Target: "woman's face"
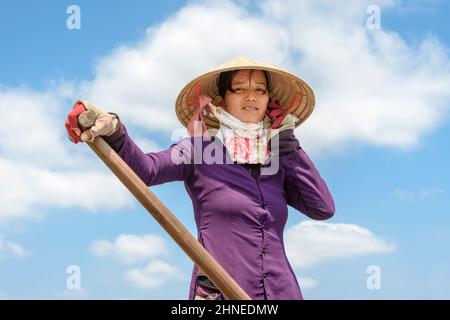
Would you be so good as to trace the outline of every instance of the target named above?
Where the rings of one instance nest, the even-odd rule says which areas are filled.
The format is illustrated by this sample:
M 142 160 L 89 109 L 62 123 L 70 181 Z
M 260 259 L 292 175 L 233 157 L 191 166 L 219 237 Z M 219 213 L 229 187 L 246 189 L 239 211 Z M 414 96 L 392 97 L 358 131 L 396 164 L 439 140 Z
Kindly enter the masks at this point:
M 234 92 L 227 90 L 223 101 L 224 107 L 226 111 L 244 123 L 256 123 L 264 119 L 264 115 L 266 111 L 269 98 L 266 78 L 263 71 L 259 70 L 239 70 L 234 76 L 231 84 L 231 88 Z

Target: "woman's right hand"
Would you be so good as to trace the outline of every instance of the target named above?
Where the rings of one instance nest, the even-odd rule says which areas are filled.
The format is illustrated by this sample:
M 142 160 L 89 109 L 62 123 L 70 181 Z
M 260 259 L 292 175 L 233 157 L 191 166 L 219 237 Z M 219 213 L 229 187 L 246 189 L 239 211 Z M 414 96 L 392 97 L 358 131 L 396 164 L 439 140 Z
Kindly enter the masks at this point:
M 78 100 L 75 104 L 73 108 L 69 113 L 65 123 L 65 126 L 69 136 L 69 139 L 74 143 L 89 141 L 89 142 L 93 142 L 95 137 L 100 136 L 108 136 L 113 134 L 118 128 L 118 120 L 116 115 L 102 111 L 100 108 L 85 101 Z

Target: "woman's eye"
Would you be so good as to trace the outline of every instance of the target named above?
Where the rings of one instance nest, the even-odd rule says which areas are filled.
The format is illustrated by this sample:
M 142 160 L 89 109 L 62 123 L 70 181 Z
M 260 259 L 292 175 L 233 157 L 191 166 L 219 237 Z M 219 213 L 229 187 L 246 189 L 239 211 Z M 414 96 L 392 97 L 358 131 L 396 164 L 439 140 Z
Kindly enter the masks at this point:
M 244 92 L 246 89 L 242 87 L 235 87 L 237 88 L 232 88 L 232 92 L 239 93 Z M 260 94 L 264 94 L 268 91 L 265 89 L 259 88 L 258 87 L 255 91 L 259 93 Z

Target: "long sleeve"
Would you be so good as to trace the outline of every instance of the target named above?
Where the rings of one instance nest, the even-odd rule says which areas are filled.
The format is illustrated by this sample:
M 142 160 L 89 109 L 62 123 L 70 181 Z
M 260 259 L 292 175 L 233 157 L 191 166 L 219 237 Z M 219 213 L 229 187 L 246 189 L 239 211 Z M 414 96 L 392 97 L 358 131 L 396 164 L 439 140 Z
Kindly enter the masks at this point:
M 189 138 L 183 139 L 178 142 L 173 144 L 167 149 L 163 151 L 157 152 L 144 153 L 134 142 L 129 136 L 125 127 L 120 121 L 119 126 L 116 132 L 113 135 L 103 138 L 118 154 L 143 181 L 148 186 L 152 186 L 172 181 L 184 181 L 189 177 L 193 169 L 191 162 L 191 141 Z
M 334 214 L 335 210 L 335 206 L 333 198 L 325 182 L 321 177 L 318 171 L 311 160 L 303 149 L 299 145 L 298 141 L 292 131 L 286 130 L 285 137 L 280 137 L 280 165 L 285 169 L 285 178 L 284 189 L 286 193 L 287 201 L 288 205 L 298 210 L 314 220 L 325 220 L 331 218 Z

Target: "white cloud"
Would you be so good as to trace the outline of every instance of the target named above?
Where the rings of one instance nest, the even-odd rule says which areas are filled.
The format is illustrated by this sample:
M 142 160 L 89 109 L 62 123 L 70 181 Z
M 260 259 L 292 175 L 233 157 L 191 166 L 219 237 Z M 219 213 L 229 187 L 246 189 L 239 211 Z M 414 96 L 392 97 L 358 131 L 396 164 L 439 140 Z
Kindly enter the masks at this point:
M 426 190 L 428 189 L 415 190 L 395 189 L 393 193 L 393 196 L 397 199 L 401 201 L 408 202 L 412 202 L 431 199 L 436 199 L 444 193 L 444 190 L 441 188 L 433 188 L 435 189 Z
M 302 277 L 298 280 L 299 282 L 299 284 L 302 289 L 310 289 L 315 287 L 318 285 L 318 281 L 315 279 L 306 277 Z
M 288 229 L 285 236 L 286 242 L 286 251 L 290 261 L 294 266 L 302 268 L 308 268 L 320 263 L 328 262 L 338 259 L 373 254 L 381 254 L 393 252 L 395 249 L 395 245 L 375 235 L 369 230 L 360 226 L 351 224 L 334 224 L 325 222 L 313 221 L 304 221 Z
M 6 243 L 7 248 L 14 256 L 19 257 L 25 257 L 29 255 L 29 254 L 19 243 L 13 242 L 10 242 Z
M 93 242 L 90 247 L 91 253 L 98 256 L 110 256 L 126 264 L 133 264 L 150 258 L 159 256 L 167 253 L 165 242 L 163 238 L 157 235 L 146 235 L 140 236 L 123 234 L 120 235 L 112 242 L 105 240 L 98 240 Z
M 24 258 L 29 256 L 31 254 L 25 249 L 24 249 L 22 245 L 16 242 L 10 241 L 6 241 L 2 235 L 0 233 L 0 257 L 7 254 L 11 254 L 16 257 L 20 258 Z
M 316 93 L 317 109 L 303 127 L 297 131 L 305 145 L 315 152 L 341 148 L 348 143 L 364 143 L 405 149 L 417 146 L 421 137 L 446 120 L 450 98 L 450 83 L 449 62 L 446 50 L 439 42 L 431 37 L 425 39 L 417 45 L 409 45 L 396 33 L 384 29 L 371 31 L 365 27 L 365 9 L 371 1 L 352 1 L 344 6 L 342 1 L 270 1 L 270 7 L 277 6 L 276 16 L 272 15 L 270 10 L 266 10 L 270 23 L 285 23 L 286 29 L 291 36 L 292 52 L 297 52 L 301 59 L 289 59 L 290 68 L 309 80 Z M 390 5 L 387 1 L 381 10 L 387 10 Z
M 6 223 L 11 220 L 22 218 L 43 218 L 45 207 L 62 208 L 76 207 L 93 211 L 100 209 L 112 210 L 123 207 L 131 203 L 129 194 L 117 179 L 99 161 L 94 159 L 93 152 L 80 144 L 76 146 L 69 141 L 65 132 L 64 121 L 69 109 L 63 110 L 66 103 L 65 98 L 70 92 L 70 87 L 62 84 L 53 90 L 56 93 L 38 93 L 25 88 L 13 89 L 0 88 L 0 111 L 2 115 L 0 122 L 0 174 L 2 182 L 0 186 L 0 223 Z
M 181 126 L 175 115 L 175 98 L 180 89 L 195 76 L 235 56 L 244 53 L 271 61 L 275 58 L 278 62 L 287 52 L 288 36 L 283 28 L 276 25 L 268 25 L 262 18 L 249 16 L 247 12 L 235 4 L 225 1 L 218 4 L 202 4 L 188 5 L 160 25 L 149 27 L 145 38 L 135 45 L 119 48 L 109 55 L 100 59 L 96 71 L 96 76 L 93 81 L 83 83 L 82 94 L 94 102 L 118 113 L 125 123 L 149 131 L 164 131 L 168 133 Z M 267 46 L 267 39 L 258 35 L 264 34 L 271 39 L 271 45 Z
M 55 91 L 43 93 L 37 92 L 24 88 L 10 88 L 8 89 L 0 87 L 0 111 L 2 115 L 0 122 L 0 157 L 35 165 L 40 167 L 67 168 L 72 162 L 72 158 L 71 151 L 66 147 L 68 140 L 63 132 L 64 124 L 60 115 L 65 102 L 64 97 L 57 93 L 58 89 L 55 88 Z M 59 88 L 63 91 L 63 87 Z
M 138 139 L 134 139 L 135 143 L 140 147 L 143 152 L 147 153 L 152 152 L 156 152 L 164 150 L 169 146 L 162 147 L 160 146 L 155 142 L 151 140 L 144 138 L 136 138 Z
M 0 173 L 2 180 L 0 187 L 0 202 L 3 206 L 0 210 L 0 222 L 21 218 L 38 218 L 43 216 L 42 208 L 50 206 L 56 208 L 68 208 L 73 207 L 93 211 L 100 209 L 107 210 L 113 210 L 130 204 L 130 197 L 123 186 L 114 176 L 96 171 L 76 170 L 55 170 L 40 168 L 26 162 L 16 162 L 12 160 L 0 158 Z
M 308 82 L 316 92 L 316 111 L 296 132 L 301 144 L 312 154 L 343 150 L 350 144 L 369 144 L 404 149 L 418 147 L 422 137 L 447 120 L 450 98 L 450 69 L 447 49 L 431 35 L 416 44 L 407 43 L 396 33 L 386 29 L 370 31 L 366 27 L 366 8 L 372 1 L 272 0 L 268 1 L 219 2 L 207 1 L 189 4 L 160 24 L 150 26 L 143 39 L 134 44 L 118 47 L 109 54 L 97 59 L 94 80 L 80 83 L 60 83 L 41 93 L 24 88 L 0 88 L 0 171 L 2 178 L 0 189 L 1 198 L 0 220 L 40 216 L 35 206 L 63 208 L 72 207 L 95 210 L 106 207 L 117 209 L 130 204 L 128 193 L 111 175 L 88 149 L 69 143 L 63 124 L 75 98 L 86 98 L 105 110 L 117 112 L 127 127 L 134 132 L 133 137 L 145 151 L 161 150 L 170 145 L 160 147 L 150 139 L 154 133 L 169 133 L 181 127 L 174 112 L 175 98 L 181 88 L 194 77 L 237 55 L 248 55 L 292 71 Z M 403 7 L 398 0 L 377 1 L 382 13 Z M 80 201 L 69 194 L 70 189 L 80 190 L 87 196 Z M 45 192 L 38 193 L 43 185 Z
M 182 277 L 181 271 L 176 267 L 162 261 L 157 260 L 153 260 L 143 269 L 130 269 L 126 271 L 125 276 L 126 280 L 127 280 L 134 285 L 141 288 L 155 288 L 161 286 L 172 279 L 178 279 Z
M 159 260 L 159 257 L 167 254 L 167 250 L 164 239 L 157 235 L 145 235 L 141 236 L 131 235 L 119 235 L 113 242 L 106 240 L 98 240 L 93 242 L 90 246 L 90 252 L 96 256 L 107 257 L 111 257 L 125 264 L 134 264 L 151 259 L 145 268 L 132 268 L 126 270 L 124 276 L 127 281 L 140 288 L 154 288 L 159 287 L 172 279 L 178 279 L 183 277 L 182 273 L 178 268 L 163 261 Z
M 145 38 L 135 45 L 120 48 L 99 60 L 95 80 L 83 84 L 84 94 L 121 114 L 126 123 L 150 131 L 171 131 L 180 126 L 174 114 L 175 98 L 181 87 L 195 76 L 237 55 L 248 55 L 286 68 L 299 75 L 311 84 L 316 93 L 317 107 L 312 117 L 296 132 L 305 146 L 313 153 L 341 149 L 349 143 L 364 143 L 406 149 L 419 146 L 421 137 L 446 120 L 450 99 L 450 69 L 446 48 L 430 35 L 417 45 L 406 43 L 397 33 L 384 29 L 372 31 L 366 28 L 367 8 L 372 3 L 368 1 L 281 1 L 271 0 L 262 2 L 244 1 L 240 3 L 207 1 L 186 6 L 171 18 L 149 29 Z M 383 12 L 405 7 L 403 3 L 387 0 L 377 2 Z

